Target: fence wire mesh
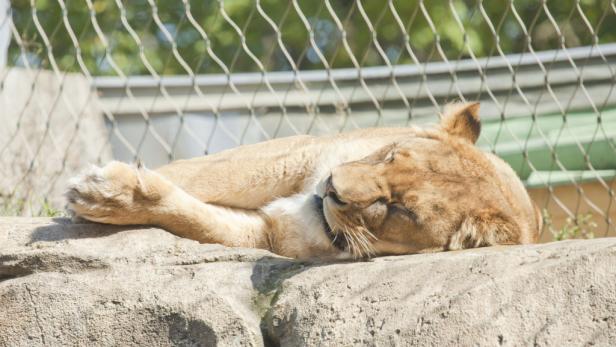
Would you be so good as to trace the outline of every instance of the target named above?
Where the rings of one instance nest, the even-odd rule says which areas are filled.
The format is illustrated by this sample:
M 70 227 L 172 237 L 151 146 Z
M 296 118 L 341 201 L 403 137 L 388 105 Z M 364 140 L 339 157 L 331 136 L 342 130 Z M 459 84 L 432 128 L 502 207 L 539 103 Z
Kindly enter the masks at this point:
M 1 71 L 0 196 L 3 213 L 28 215 L 51 214 L 62 207 L 61 191 L 65 180 L 89 162 L 102 163 L 112 158 L 128 161 L 140 160 L 153 167 L 178 159 L 215 152 L 238 145 L 294 134 L 329 134 L 366 126 L 401 126 L 434 121 L 445 103 L 454 100 L 479 100 L 482 104 L 483 132 L 479 145 L 507 160 L 518 173 L 545 214 L 544 239 L 601 236 L 615 233 L 614 180 L 616 173 L 616 99 L 613 94 L 616 51 L 616 5 L 613 0 L 543 1 L 532 0 L 456 1 L 389 0 L 385 1 L 284 0 L 170 1 L 140 0 L 20 0 L 13 1 L 0 27 L 9 33 L 8 68 Z

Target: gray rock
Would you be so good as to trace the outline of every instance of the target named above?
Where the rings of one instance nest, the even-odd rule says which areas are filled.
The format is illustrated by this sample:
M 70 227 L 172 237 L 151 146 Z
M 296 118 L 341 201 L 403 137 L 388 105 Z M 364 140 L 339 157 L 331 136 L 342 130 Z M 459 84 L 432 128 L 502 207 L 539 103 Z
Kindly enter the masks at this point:
M 328 345 L 484 345 L 616 345 L 616 238 L 581 240 L 529 246 L 497 247 L 445 253 L 379 258 L 364 262 L 327 264 L 297 262 L 260 250 L 232 248 L 203 244 L 176 237 L 160 229 L 104 226 L 97 224 L 72 224 L 65 220 L 1 218 L 0 228 L 0 346 L 74 345 L 104 346 L 115 345 L 254 345 L 309 346 Z

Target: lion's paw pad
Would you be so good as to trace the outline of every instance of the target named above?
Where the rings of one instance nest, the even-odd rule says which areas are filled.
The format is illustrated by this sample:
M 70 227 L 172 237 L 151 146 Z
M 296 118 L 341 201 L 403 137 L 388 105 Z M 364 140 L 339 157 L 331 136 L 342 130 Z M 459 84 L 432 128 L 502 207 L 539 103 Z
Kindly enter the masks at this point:
M 133 196 L 139 183 L 139 174 L 136 169 L 126 164 L 117 162 L 112 162 L 103 168 L 95 166 L 91 166 L 69 181 L 66 193 L 69 211 L 75 219 L 79 217 L 94 221 L 106 222 L 120 214 L 133 202 Z

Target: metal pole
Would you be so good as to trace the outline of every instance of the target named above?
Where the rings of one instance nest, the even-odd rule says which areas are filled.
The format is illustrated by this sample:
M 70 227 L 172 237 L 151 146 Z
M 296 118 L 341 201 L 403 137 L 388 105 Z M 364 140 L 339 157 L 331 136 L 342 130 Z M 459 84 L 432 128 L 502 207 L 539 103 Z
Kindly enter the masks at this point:
M 9 0 L 0 0 L 0 69 L 6 66 L 7 62 L 7 56 L 10 39 L 10 25 L 11 17 L 10 4 Z

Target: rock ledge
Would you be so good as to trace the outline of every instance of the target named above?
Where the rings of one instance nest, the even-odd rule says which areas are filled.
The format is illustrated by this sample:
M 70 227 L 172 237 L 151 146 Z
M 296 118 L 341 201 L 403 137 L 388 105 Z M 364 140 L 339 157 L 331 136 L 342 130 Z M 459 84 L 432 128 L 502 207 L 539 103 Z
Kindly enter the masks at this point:
M 63 219 L 0 218 L 0 345 L 15 346 L 62 345 L 195 345 L 279 345 L 284 346 L 327 345 L 507 345 L 616 345 L 616 238 L 568 241 L 540 245 L 488 248 L 446 253 L 377 258 L 367 262 L 323 264 L 296 262 L 261 250 L 225 248 L 219 245 L 207 245 L 176 237 L 160 229 L 116 227 L 93 224 L 72 224 Z

